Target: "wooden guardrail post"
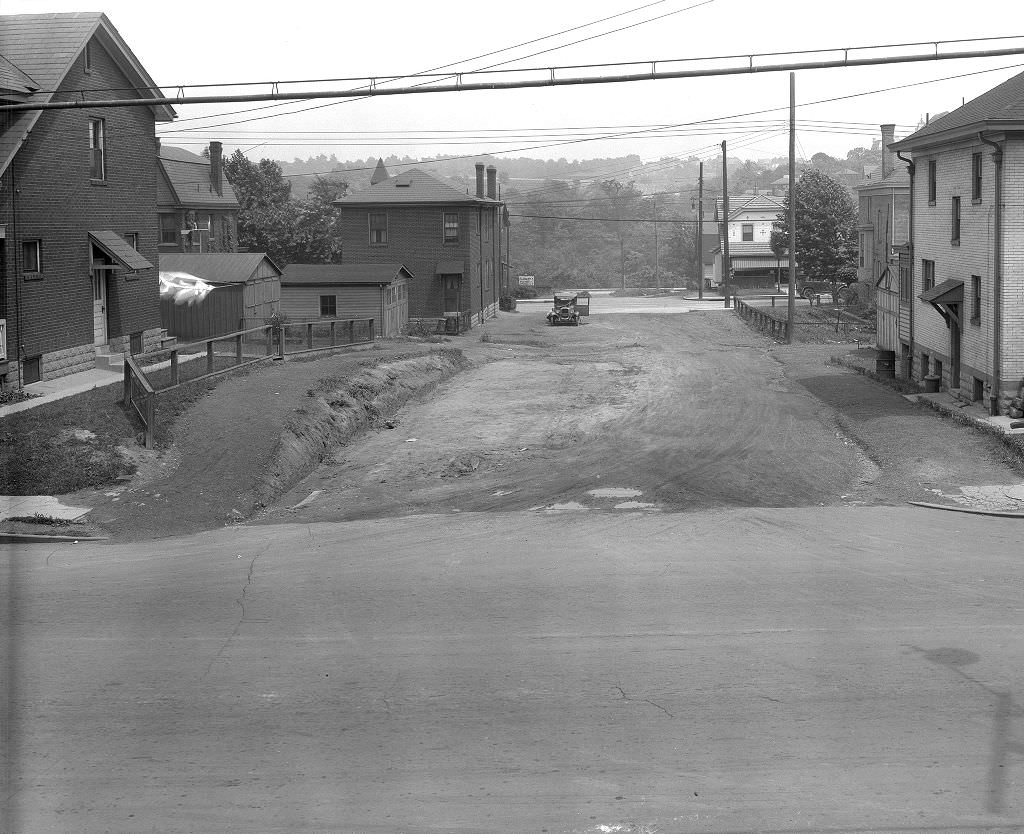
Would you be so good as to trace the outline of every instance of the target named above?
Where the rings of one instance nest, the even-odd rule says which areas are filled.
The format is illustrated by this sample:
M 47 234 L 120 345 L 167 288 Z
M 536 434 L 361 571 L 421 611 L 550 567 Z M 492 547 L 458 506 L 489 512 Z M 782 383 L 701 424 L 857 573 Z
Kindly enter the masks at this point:
M 179 381 L 178 353 L 177 349 L 172 349 L 170 357 L 170 384 L 172 387 L 178 385 Z
M 285 332 L 286 325 L 282 325 L 278 333 L 278 358 L 282 361 L 285 357 Z
M 330 343 L 331 347 L 336 346 L 336 328 L 337 320 L 333 318 L 330 323 Z
M 313 347 L 313 323 L 306 323 L 306 347 L 311 350 Z
M 206 363 L 207 373 L 212 373 L 214 369 L 214 348 L 213 346 L 214 340 L 211 339 L 206 342 L 207 347 L 206 356 Z
M 369 323 L 369 336 L 368 341 L 375 341 L 375 319 L 370 318 Z
M 266 346 L 266 356 L 272 355 L 273 351 L 273 329 L 271 326 L 267 326 L 265 330 Z
M 235 337 L 236 346 L 236 364 L 241 364 L 243 360 L 243 350 L 242 335 L 240 334 Z
M 123 369 L 123 383 L 122 398 L 121 402 L 127 405 L 130 405 L 131 399 L 131 369 L 129 363 L 125 362 Z
M 346 320 L 347 342 L 349 344 L 354 343 L 354 320 L 350 319 Z
M 156 395 L 153 391 L 146 396 L 145 415 L 145 448 L 152 449 L 155 445 L 155 427 Z

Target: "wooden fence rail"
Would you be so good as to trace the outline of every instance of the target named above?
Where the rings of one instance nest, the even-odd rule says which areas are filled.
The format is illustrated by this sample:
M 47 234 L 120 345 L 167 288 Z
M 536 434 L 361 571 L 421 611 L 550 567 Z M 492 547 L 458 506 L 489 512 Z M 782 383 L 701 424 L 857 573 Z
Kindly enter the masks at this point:
M 122 402 L 139 416 L 144 428 L 146 448 L 153 448 L 155 441 L 156 395 L 174 389 L 185 383 L 201 381 L 269 360 L 283 360 L 288 356 L 304 354 L 375 341 L 375 319 L 339 319 L 289 323 L 278 326 L 264 324 L 215 337 L 163 348 L 143 354 L 125 356 Z M 182 379 L 182 361 L 197 365 L 205 355 L 204 373 Z M 288 342 L 302 344 L 300 349 L 287 349 Z M 253 344 L 261 345 L 254 353 Z M 156 363 L 144 368 L 147 362 Z
M 756 307 L 735 298 L 735 313 L 761 331 L 776 339 L 785 340 L 787 335 L 789 324 L 786 319 L 778 319 L 771 313 L 769 308 Z

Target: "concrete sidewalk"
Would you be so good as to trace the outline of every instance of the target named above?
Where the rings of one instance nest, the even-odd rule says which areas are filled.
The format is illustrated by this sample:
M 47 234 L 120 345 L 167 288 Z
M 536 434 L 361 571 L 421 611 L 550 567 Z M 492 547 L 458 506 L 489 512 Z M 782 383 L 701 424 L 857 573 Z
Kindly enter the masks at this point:
M 69 506 L 64 504 L 58 499 L 52 496 L 0 496 L 0 522 L 13 518 L 30 517 L 37 515 L 69 521 L 73 521 L 81 519 L 90 512 L 90 508 Z
M 32 383 L 24 386 L 24 391 L 35 396 L 30 399 L 9 405 L 0 407 L 0 418 L 63 398 L 101 387 L 121 382 L 123 378 L 122 372 L 97 369 L 92 369 L 51 380 Z

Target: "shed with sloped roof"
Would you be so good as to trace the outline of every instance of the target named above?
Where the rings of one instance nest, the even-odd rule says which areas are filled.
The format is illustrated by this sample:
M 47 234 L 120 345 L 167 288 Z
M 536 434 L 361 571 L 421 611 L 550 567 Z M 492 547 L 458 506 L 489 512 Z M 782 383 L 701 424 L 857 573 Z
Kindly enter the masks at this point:
M 374 318 L 376 334 L 385 337 L 401 335 L 407 327 L 409 318 L 408 287 L 412 274 L 402 264 L 289 264 L 282 277 L 282 311 L 292 320 L 314 321 L 323 318 Z

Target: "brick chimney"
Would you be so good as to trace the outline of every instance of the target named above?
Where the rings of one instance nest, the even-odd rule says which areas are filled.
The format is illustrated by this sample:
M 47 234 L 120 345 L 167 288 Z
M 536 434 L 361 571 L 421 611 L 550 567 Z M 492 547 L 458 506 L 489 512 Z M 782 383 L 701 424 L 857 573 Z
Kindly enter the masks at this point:
M 222 149 L 222 143 L 218 141 L 211 141 L 209 146 L 210 166 L 210 182 L 212 190 L 218 195 L 223 196 L 223 172 Z
M 487 193 L 487 197 L 493 200 L 497 200 L 497 170 L 495 166 L 491 165 L 486 167 Z
M 482 199 L 485 195 L 484 190 L 484 185 L 485 167 L 484 163 L 476 163 L 475 167 L 476 173 L 476 196 Z
M 894 142 L 894 138 L 895 124 L 883 124 L 880 126 L 882 137 L 882 169 L 881 173 L 883 179 L 893 172 L 894 168 L 894 157 L 893 152 L 889 150 L 889 145 Z

